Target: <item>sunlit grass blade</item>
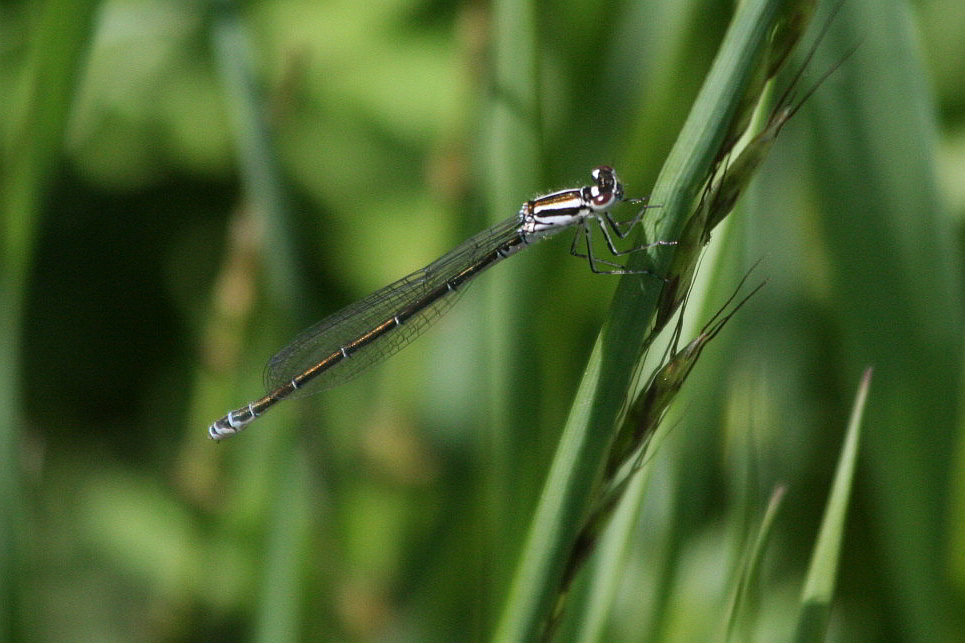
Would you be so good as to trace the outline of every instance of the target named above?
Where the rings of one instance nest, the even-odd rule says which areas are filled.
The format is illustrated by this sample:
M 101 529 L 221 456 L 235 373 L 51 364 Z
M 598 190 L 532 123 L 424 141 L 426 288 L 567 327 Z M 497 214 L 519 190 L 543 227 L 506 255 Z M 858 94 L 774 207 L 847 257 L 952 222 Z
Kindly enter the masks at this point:
M 863 375 L 854 404 L 833 485 L 816 544 L 812 552 L 812 557 L 801 598 L 801 607 L 795 637 L 797 643 L 824 641 L 835 587 L 848 507 L 857 461 L 861 425 L 873 371 L 869 367 Z
M 643 497 L 648 487 L 652 468 L 652 460 L 643 464 L 629 482 L 613 514 L 612 520 L 603 534 L 599 544 L 599 553 L 592 567 L 585 601 L 578 619 L 580 626 L 574 640 L 584 643 L 593 643 L 602 639 L 615 596 L 622 581 L 628 546 L 643 504 Z
M 611 311 L 611 319 L 597 342 L 567 423 L 526 540 L 507 603 L 503 609 L 495 641 L 523 641 L 535 639 L 550 620 L 570 552 L 596 494 L 614 432 L 657 301 L 659 284 L 651 283 L 641 287 L 640 277 L 621 280 Z M 703 88 L 656 184 L 651 199 L 662 206 L 651 225 L 657 230 L 651 238 L 670 239 L 679 234 L 729 127 L 737 104 L 746 91 L 746 84 L 760 59 L 761 46 L 783 2 L 760 0 L 741 4 Z M 646 268 L 650 259 L 637 257 L 631 268 Z M 666 267 L 668 256 L 657 257 L 657 272 Z
M 584 612 L 575 618 L 579 625 L 577 640 L 590 642 L 600 640 L 617 589 L 623 577 L 627 554 L 653 467 L 653 455 L 674 425 L 661 422 L 670 404 L 688 377 L 702 352 L 737 312 L 764 284 L 759 285 L 734 305 L 734 301 L 749 274 L 741 281 L 730 298 L 703 326 L 695 338 L 682 348 L 678 346 L 684 311 L 670 338 L 670 355 L 665 356 L 664 363 L 652 376 L 630 408 L 611 452 L 604 480 L 607 485 L 581 532 L 566 574 L 576 573 L 574 568 L 595 551 L 599 551 L 585 595 Z

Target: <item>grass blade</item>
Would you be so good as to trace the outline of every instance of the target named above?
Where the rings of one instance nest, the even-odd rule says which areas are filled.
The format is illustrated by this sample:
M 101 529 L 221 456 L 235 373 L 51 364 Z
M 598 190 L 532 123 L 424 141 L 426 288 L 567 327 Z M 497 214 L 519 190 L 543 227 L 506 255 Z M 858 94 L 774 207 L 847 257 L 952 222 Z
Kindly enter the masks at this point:
M 595 347 L 568 420 L 531 526 L 495 639 L 499 641 L 522 641 L 535 639 L 550 618 L 569 552 L 593 499 L 646 332 L 657 305 L 658 287 L 641 287 L 640 277 L 621 280 L 611 310 L 611 318 Z M 761 45 L 783 3 L 779 1 L 757 0 L 741 4 L 704 86 L 658 180 L 651 198 L 663 206 L 654 220 L 655 238 L 675 238 L 683 227 L 690 208 L 730 126 L 732 116 L 760 57 Z M 635 256 L 637 269 L 648 259 Z M 657 263 L 658 270 L 667 265 L 667 256 Z
M 477 307 L 476 315 L 487 319 L 485 330 L 477 338 L 476 353 L 486 365 L 488 396 L 486 423 L 491 427 L 479 452 L 490 454 L 481 483 L 482 500 L 487 508 L 485 523 L 479 527 L 486 535 L 483 546 L 488 572 L 482 576 L 489 592 L 485 605 L 496 605 L 510 579 L 512 555 L 522 534 L 523 524 L 511 517 L 530 511 L 532 486 L 524 483 L 532 474 L 515 455 L 522 449 L 521 441 L 533 438 L 516 429 L 519 418 L 526 417 L 525 388 L 514 369 L 508 373 L 504 365 L 512 363 L 520 351 L 521 335 L 519 325 L 525 303 L 514 295 L 519 283 L 525 280 L 525 266 L 514 262 L 507 262 L 482 283 L 485 296 L 468 304 Z M 481 162 L 489 225 L 518 210 L 520 195 L 532 195 L 542 183 L 540 150 L 539 95 L 532 89 L 538 86 L 537 57 L 539 42 L 536 5 L 530 0 L 498 0 L 492 4 L 491 78 L 485 111 L 484 155 Z M 496 616 L 495 608 L 487 607 L 479 617 L 491 633 Z
M 741 623 L 740 617 L 743 612 L 749 612 L 748 605 L 751 601 L 751 593 L 756 584 L 764 554 L 772 536 L 776 517 L 781 507 L 786 491 L 785 487 L 778 487 L 772 494 L 753 546 L 748 553 L 741 570 L 728 616 L 726 641 L 734 641 L 749 640 L 747 632 L 739 632 L 738 628 Z
M 19 476 L 22 468 L 19 449 L 21 427 L 19 381 L 23 306 L 28 272 L 32 262 L 33 244 L 44 196 L 54 176 L 61 154 L 71 101 L 82 76 L 80 72 L 87 52 L 99 3 L 53 0 L 39 5 L 30 40 L 29 61 L 19 95 L 4 97 L 12 103 L 11 119 L 0 154 L 0 323 L 0 405 L 5 411 L 0 418 L 0 607 L 0 639 L 16 640 L 20 618 L 16 610 L 23 604 L 16 581 L 23 575 L 18 573 L 22 509 Z
M 872 369 L 868 368 L 863 375 L 853 408 L 832 489 L 817 541 L 813 550 L 811 562 L 801 597 L 801 608 L 795 639 L 799 643 L 824 640 L 833 596 L 843 538 L 847 512 L 857 461 L 861 425 L 871 380 Z
M 877 396 L 889 403 L 868 407 L 868 420 L 876 429 L 866 440 L 869 503 L 876 508 L 873 527 L 880 535 L 882 574 L 891 589 L 878 598 L 896 601 L 890 614 L 912 640 L 940 641 L 950 623 L 953 631 L 962 627 L 961 610 L 949 609 L 947 577 L 945 569 L 947 516 L 945 504 L 958 418 L 953 404 L 961 377 L 963 307 L 960 248 L 954 242 L 957 232 L 946 210 L 935 167 L 939 130 L 934 118 L 936 109 L 927 83 L 913 16 L 908 3 L 856 0 L 844 4 L 840 18 L 846 34 L 820 53 L 819 65 L 827 65 L 860 40 L 861 46 L 825 91 L 813 96 L 815 179 L 822 217 L 814 222 L 826 238 L 830 284 L 838 296 L 836 318 L 845 373 L 858 373 L 870 362 L 875 366 Z

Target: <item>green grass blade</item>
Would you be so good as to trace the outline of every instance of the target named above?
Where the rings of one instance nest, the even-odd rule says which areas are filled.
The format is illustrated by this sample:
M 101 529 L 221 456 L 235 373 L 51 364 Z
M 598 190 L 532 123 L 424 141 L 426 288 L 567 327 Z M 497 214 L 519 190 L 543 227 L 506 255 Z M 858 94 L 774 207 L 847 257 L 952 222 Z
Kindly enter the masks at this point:
M 583 612 L 579 617 L 580 627 L 574 640 L 584 643 L 590 643 L 602 640 L 612 603 L 622 580 L 628 546 L 643 505 L 642 499 L 647 488 L 652 470 L 652 462 L 647 462 L 634 476 L 623 495 L 608 527 L 600 540 L 599 553 L 595 560 Z
M 302 640 L 303 622 L 300 603 L 293 598 L 301 594 L 303 562 L 309 540 L 310 494 L 306 492 L 310 485 L 310 473 L 306 459 L 302 453 L 295 453 L 282 473 L 278 491 L 279 502 L 275 503 L 273 517 L 265 548 L 265 559 L 262 569 L 263 579 L 253 640 L 271 642 L 294 641 Z
M 825 637 L 833 597 L 849 502 L 857 460 L 861 426 L 873 369 L 868 368 L 863 375 L 854 404 L 831 493 L 814 550 L 801 598 L 801 610 L 794 640 L 800 643 L 822 641 Z
M 624 572 L 631 543 L 643 506 L 643 501 L 657 460 L 648 457 L 629 483 L 599 543 L 598 554 L 594 560 L 581 614 L 576 619 L 580 624 L 574 640 L 587 643 L 603 640 L 606 624 L 619 588 L 624 579 Z M 659 449 L 660 444 L 672 428 L 673 424 L 663 423 L 649 445 L 651 454 Z
M 244 189 L 243 195 L 260 232 L 256 249 L 266 275 L 264 298 L 275 311 L 282 311 L 290 319 L 298 319 L 299 302 L 309 301 L 307 291 L 297 266 L 291 210 L 263 93 L 259 91 L 256 76 L 255 51 L 236 3 L 227 2 L 216 4 L 211 34 L 218 71 L 224 87 L 228 111 L 232 117 L 237 159 Z M 302 564 L 306 537 L 304 504 L 309 496 L 309 480 L 297 449 L 294 430 L 260 431 L 247 448 L 234 450 L 233 455 L 246 463 L 242 466 L 250 473 L 261 470 L 270 482 L 273 515 L 264 528 L 261 572 L 254 616 L 254 641 L 292 641 L 301 638 L 300 605 L 291 599 L 302 592 L 303 579 L 298 572 Z M 200 400 L 209 397 L 202 391 Z
M 734 597 L 728 615 L 726 641 L 739 641 L 748 640 L 748 633 L 739 631 L 742 613 L 753 613 L 753 609 L 749 604 L 753 602 L 753 590 L 756 586 L 763 557 L 772 535 L 775 521 L 785 495 L 786 487 L 778 487 L 772 494 L 752 548 L 748 552 L 741 570 L 734 593 Z
M 485 329 L 477 338 L 476 350 L 489 380 L 479 383 L 470 395 L 474 397 L 485 391 L 487 400 L 485 420 L 489 428 L 478 451 L 489 455 L 480 484 L 485 506 L 485 524 L 480 526 L 488 571 L 485 577 L 489 599 L 480 618 L 490 633 L 494 625 L 499 597 L 504 595 L 511 573 L 512 554 L 517 550 L 524 525 L 513 517 L 530 511 L 532 485 L 525 484 L 534 474 L 526 468 L 533 460 L 519 460 L 520 443 L 533 437 L 518 430 L 518 422 L 527 412 L 518 370 L 505 368 L 519 356 L 524 303 L 516 294 L 519 282 L 525 281 L 526 265 L 509 261 L 480 284 L 485 296 L 467 303 L 476 307 L 476 318 L 486 318 Z M 530 0 L 498 0 L 492 4 L 491 75 L 485 108 L 482 172 L 488 225 L 498 222 L 519 209 L 521 195 L 533 195 L 543 183 L 541 174 L 539 100 L 537 55 L 539 44 L 536 4 Z
M 24 638 L 18 631 L 22 601 L 18 585 L 20 559 L 18 531 L 22 517 L 22 501 L 19 476 L 22 469 L 20 456 L 21 426 L 19 381 L 23 302 L 39 216 L 45 195 L 61 157 L 69 110 L 88 48 L 99 3 L 67 0 L 53 0 L 38 6 L 30 42 L 29 63 L 22 78 L 21 93 L 4 96 L 11 104 L 11 121 L 2 132 L 5 137 L 0 154 L 0 407 L 5 411 L 0 416 L 0 641 Z
M 868 422 L 876 428 L 864 445 L 867 466 L 869 502 L 876 509 L 871 521 L 881 548 L 882 577 L 891 589 L 880 594 L 877 602 L 894 601 L 889 612 L 913 640 L 934 641 L 965 625 L 961 611 L 950 607 L 946 570 L 947 493 L 957 423 L 955 399 L 961 379 L 963 304 L 961 281 L 961 252 L 956 225 L 947 213 L 936 170 L 939 132 L 934 116 L 937 109 L 928 86 L 914 19 L 908 3 L 879 0 L 852 0 L 843 5 L 840 20 L 844 36 L 829 43 L 816 58 L 816 65 L 827 66 L 860 41 L 860 49 L 813 100 L 814 164 L 821 218 L 814 222 L 826 239 L 829 282 L 837 296 L 834 304 L 844 373 L 857 373 L 869 363 L 875 364 L 876 398 L 888 401 L 868 408 Z
M 522 641 L 534 639 L 550 617 L 569 551 L 591 504 L 646 331 L 657 304 L 658 287 L 641 287 L 640 277 L 621 279 L 611 310 L 611 318 L 596 345 L 573 406 L 530 529 L 495 639 L 499 641 Z M 673 238 L 680 230 L 724 137 L 761 52 L 761 45 L 783 3 L 779 1 L 757 0 L 741 4 L 704 86 L 659 177 L 651 198 L 662 206 L 655 218 L 656 238 Z
M 245 187 L 245 197 L 250 200 L 253 213 L 264 233 L 263 246 L 272 250 L 263 254 L 270 288 L 268 292 L 284 310 L 293 311 L 297 309 L 298 296 L 302 294 L 301 279 L 294 263 L 294 244 L 291 237 L 291 219 L 272 132 L 269 128 L 264 99 L 257 90 L 253 48 L 238 12 L 240 8 L 234 3 L 226 2 L 217 4 L 212 29 L 212 39 L 220 76 L 226 91 L 227 106 L 233 120 L 238 160 Z

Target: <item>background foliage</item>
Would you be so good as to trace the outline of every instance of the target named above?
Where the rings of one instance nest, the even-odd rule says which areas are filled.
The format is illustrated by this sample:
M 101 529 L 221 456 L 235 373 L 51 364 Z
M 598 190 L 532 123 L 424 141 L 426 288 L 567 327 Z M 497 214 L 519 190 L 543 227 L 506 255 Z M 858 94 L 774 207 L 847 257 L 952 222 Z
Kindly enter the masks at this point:
M 261 393 L 261 365 L 300 328 L 437 257 L 536 193 L 585 182 L 593 164 L 616 165 L 634 195 L 646 194 L 698 90 L 732 12 L 726 3 L 702 0 L 596 3 L 377 2 L 200 2 L 46 0 L 0 3 L 0 321 L 0 637 L 31 640 L 473 640 L 490 636 L 575 390 L 616 283 L 566 255 L 568 238 L 548 243 L 486 274 L 437 328 L 390 362 L 333 391 L 279 408 L 237 439 L 215 446 L 204 431 L 211 420 Z M 965 624 L 965 456 L 962 415 L 962 218 L 965 212 L 965 15 L 959 1 L 848 0 L 810 69 L 814 80 L 859 41 L 861 46 L 789 124 L 739 210 L 716 235 L 702 266 L 697 326 L 717 308 L 749 265 L 761 258 L 768 284 L 708 349 L 670 419 L 676 426 L 655 455 L 653 475 L 605 640 L 710 640 L 719 632 L 732 576 L 776 485 L 788 489 L 753 597 L 746 639 L 786 640 L 858 381 L 865 366 L 875 365 L 829 640 L 949 641 Z M 526 115 L 515 141 L 493 139 L 493 97 L 514 97 Z M 495 41 L 509 50 L 490 58 Z

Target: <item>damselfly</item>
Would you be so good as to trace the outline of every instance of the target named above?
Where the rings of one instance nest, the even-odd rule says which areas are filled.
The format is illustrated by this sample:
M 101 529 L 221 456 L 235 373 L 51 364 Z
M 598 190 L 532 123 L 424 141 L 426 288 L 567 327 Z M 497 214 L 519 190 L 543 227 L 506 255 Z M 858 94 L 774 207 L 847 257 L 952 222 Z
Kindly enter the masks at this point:
M 436 261 L 328 317 L 302 333 L 270 360 L 265 371 L 266 395 L 220 418 L 209 427 L 209 436 L 217 441 L 238 433 L 279 401 L 324 390 L 345 382 L 369 367 L 391 356 L 417 337 L 450 308 L 472 279 L 491 266 L 536 242 L 550 237 L 567 228 L 577 226 L 570 253 L 587 259 L 593 272 L 611 274 L 641 274 L 650 272 L 630 270 L 615 263 L 594 257 L 592 239 L 593 223 L 600 229 L 610 254 L 619 256 L 657 245 L 670 245 L 674 242 L 662 241 L 619 251 L 610 233 L 623 240 L 642 218 L 645 208 L 629 221 L 616 222 L 608 210 L 624 198 L 623 186 L 610 166 L 599 166 L 592 171 L 593 185 L 554 192 L 525 202 L 516 215 L 472 237 Z M 585 238 L 585 254 L 577 248 Z

